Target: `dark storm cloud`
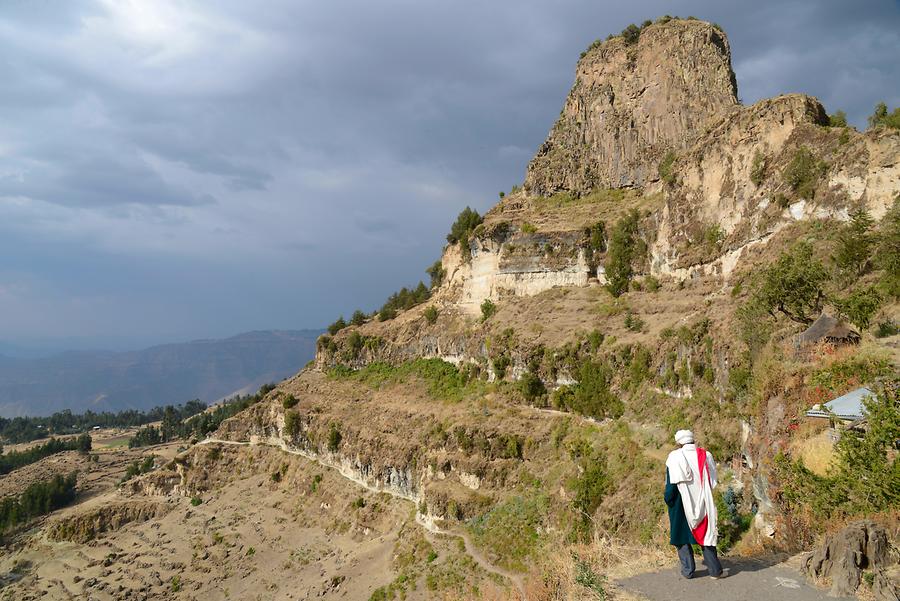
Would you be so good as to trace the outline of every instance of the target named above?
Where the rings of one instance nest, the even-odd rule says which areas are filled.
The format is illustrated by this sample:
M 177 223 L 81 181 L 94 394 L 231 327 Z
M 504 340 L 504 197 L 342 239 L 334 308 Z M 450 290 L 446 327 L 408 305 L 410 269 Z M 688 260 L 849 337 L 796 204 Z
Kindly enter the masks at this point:
M 876 101 L 899 105 L 900 8 L 896 2 L 789 1 L 744 3 L 668 2 L 597 3 L 585 0 L 469 2 L 386 1 L 382 2 L 116 2 L 109 0 L 57 3 L 11 0 L 0 15 L 0 256 L 16 256 L 15 269 L 0 269 L 0 337 L 79 336 L 104 340 L 115 334 L 158 339 L 222 335 L 257 327 L 317 326 L 356 308 L 373 309 L 389 292 L 426 276 L 421 270 L 438 256 L 448 224 L 465 204 L 485 211 L 500 191 L 521 182 L 528 159 L 547 134 L 571 84 L 578 54 L 594 39 L 664 13 L 692 15 L 722 24 L 730 36 L 741 99 L 746 103 L 794 90 L 818 96 L 830 111 L 845 109 L 854 125 L 863 126 Z

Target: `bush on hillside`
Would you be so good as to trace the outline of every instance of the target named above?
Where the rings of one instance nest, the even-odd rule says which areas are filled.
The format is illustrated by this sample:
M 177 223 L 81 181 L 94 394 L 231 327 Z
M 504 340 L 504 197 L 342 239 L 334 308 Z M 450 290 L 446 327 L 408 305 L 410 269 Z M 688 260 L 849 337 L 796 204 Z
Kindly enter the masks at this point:
M 480 306 L 482 315 L 482 321 L 485 321 L 491 317 L 495 314 L 498 308 L 496 304 L 489 299 L 485 299 Z
M 361 326 L 366 322 L 367 318 L 366 314 L 359 310 L 355 310 L 351 317 L 350 323 L 355 326 Z
M 840 127 L 844 128 L 848 126 L 847 118 L 846 114 L 843 110 L 839 110 L 833 114 L 828 116 L 829 126 L 834 127 Z
M 836 263 L 844 272 L 856 277 L 863 275 L 869 269 L 870 259 L 876 240 L 872 232 L 874 221 L 864 209 L 858 209 L 850 213 L 851 220 L 838 235 L 838 247 L 834 258 Z
M 343 438 L 338 425 L 334 423 L 332 423 L 329 428 L 327 444 L 328 450 L 331 452 L 336 452 L 339 448 Z
M 633 273 L 633 264 L 643 253 L 643 244 L 637 237 L 639 216 L 636 210 L 632 210 L 629 214 L 618 221 L 614 227 L 610 237 L 605 268 L 608 281 L 607 288 L 612 295 L 617 297 L 626 292 Z
M 757 151 L 754 155 L 751 167 L 750 179 L 755 186 L 759 187 L 765 180 L 767 164 L 765 157 L 763 154 Z
M 658 166 L 658 173 L 661 180 L 670 185 L 674 184 L 676 180 L 676 177 L 674 169 L 674 164 L 677 157 L 675 151 L 669 150 L 663 157 Z
M 821 310 L 824 294 L 823 286 L 828 278 L 828 273 L 824 266 L 814 257 L 812 245 L 805 241 L 797 244 L 791 249 L 783 253 L 775 263 L 763 269 L 757 278 L 757 285 L 748 302 L 755 307 L 744 308 L 744 314 L 750 316 L 766 314 L 776 317 L 779 312 L 800 323 L 810 323 Z
M 896 129 L 900 129 L 900 107 L 895 108 L 892 112 L 888 112 L 888 106 L 883 102 L 878 102 L 872 115 L 868 119 L 869 127 L 886 127 Z
M 301 422 L 300 416 L 298 412 L 291 410 L 285 412 L 284 419 L 284 432 L 289 438 L 293 438 L 300 432 Z
M 66 505 L 75 500 L 76 473 L 73 472 L 66 476 L 58 474 L 49 479 L 32 483 L 18 496 L 8 496 L 0 500 L 0 534 L 17 525 Z
M 811 201 L 815 196 L 815 192 L 822 177 L 827 172 L 828 164 L 817 158 L 809 148 L 802 145 L 795 153 L 783 172 L 783 179 L 785 184 L 800 197 Z
M 539 376 L 529 370 L 523 374 L 519 381 L 519 390 L 527 401 L 532 404 L 546 394 L 546 389 L 543 382 Z
M 629 24 L 620 34 L 627 45 L 633 45 L 637 43 L 639 39 L 641 31 L 641 28 L 634 24 Z
M 477 226 L 481 224 L 483 220 L 479 213 L 467 206 L 458 216 L 446 238 L 451 245 L 467 239 Z
M 347 324 L 341 315 L 337 320 L 328 326 L 328 330 L 329 334 L 333 336 L 343 329 L 347 326 Z
M 880 307 L 883 300 L 877 289 L 874 286 L 855 290 L 844 298 L 834 299 L 833 303 L 837 309 L 839 314 L 861 329 L 867 329 L 876 313 Z
M 425 272 L 431 277 L 431 289 L 433 290 L 441 285 L 446 274 L 445 269 L 443 268 L 441 260 L 436 260 Z
M 874 261 L 877 268 L 883 270 L 882 286 L 886 294 L 895 297 L 900 297 L 900 195 L 898 195 L 891 208 L 882 219 L 879 227 L 877 244 Z
M 439 313 L 438 309 L 435 306 L 431 305 L 424 310 L 423 314 L 427 322 L 432 325 L 436 323 Z
M 395 318 L 398 312 L 407 310 L 424 302 L 430 298 L 430 291 L 421 280 L 415 289 L 411 289 L 403 288 L 389 297 L 379 311 L 378 315 L 379 321 L 386 321 Z

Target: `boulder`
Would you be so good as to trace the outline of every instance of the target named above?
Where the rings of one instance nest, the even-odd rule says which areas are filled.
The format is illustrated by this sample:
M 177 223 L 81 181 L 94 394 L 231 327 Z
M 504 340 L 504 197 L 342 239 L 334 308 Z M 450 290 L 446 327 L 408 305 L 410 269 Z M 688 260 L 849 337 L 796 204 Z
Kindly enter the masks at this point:
M 880 601 L 897 601 L 897 586 L 888 575 L 887 570 L 898 562 L 892 550 L 887 530 L 884 526 L 871 521 L 858 521 L 850 524 L 838 532 L 828 535 L 821 546 L 805 558 L 803 564 L 803 571 L 810 579 L 824 578 L 831 581 L 830 596 L 849 596 L 855 594 L 860 584 L 864 570 L 874 571 L 873 590 Z

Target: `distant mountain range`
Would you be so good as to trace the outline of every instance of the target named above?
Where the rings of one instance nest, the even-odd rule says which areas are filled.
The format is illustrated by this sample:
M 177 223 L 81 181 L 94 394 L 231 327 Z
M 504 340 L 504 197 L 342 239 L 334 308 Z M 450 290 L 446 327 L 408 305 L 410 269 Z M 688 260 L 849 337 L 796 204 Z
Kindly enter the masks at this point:
M 255 331 L 220 340 L 200 340 L 184 343 L 160 345 L 132 352 L 72 351 L 39 358 L 14 358 L 0 355 L 0 416 L 45 415 L 65 409 L 75 412 L 149 408 L 166 404 L 177 404 L 197 398 L 209 403 L 238 392 L 253 391 L 266 382 L 279 381 L 299 371 L 315 354 L 315 342 L 320 330 Z

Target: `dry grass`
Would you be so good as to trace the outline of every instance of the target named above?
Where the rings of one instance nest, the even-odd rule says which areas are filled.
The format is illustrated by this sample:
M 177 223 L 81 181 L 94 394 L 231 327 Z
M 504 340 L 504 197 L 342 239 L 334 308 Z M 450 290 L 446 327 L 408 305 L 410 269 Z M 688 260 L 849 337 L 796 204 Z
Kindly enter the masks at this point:
M 524 598 L 530 601 L 596 601 L 602 599 L 621 601 L 641 601 L 641 597 L 616 587 L 616 581 L 645 572 L 658 570 L 671 566 L 674 560 L 674 555 L 661 548 L 634 544 L 596 534 L 591 543 L 570 545 L 562 548 L 558 554 L 546 558 L 527 575 L 525 582 Z M 451 597 L 454 601 L 466 599 L 473 601 L 520 601 L 521 597 L 518 591 L 489 587 L 482 589 L 477 597 Z M 588 581 L 587 575 L 594 575 L 603 593 L 584 584 Z

